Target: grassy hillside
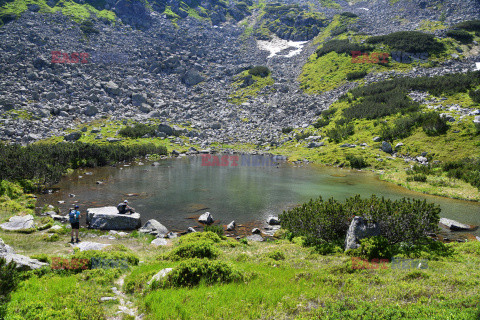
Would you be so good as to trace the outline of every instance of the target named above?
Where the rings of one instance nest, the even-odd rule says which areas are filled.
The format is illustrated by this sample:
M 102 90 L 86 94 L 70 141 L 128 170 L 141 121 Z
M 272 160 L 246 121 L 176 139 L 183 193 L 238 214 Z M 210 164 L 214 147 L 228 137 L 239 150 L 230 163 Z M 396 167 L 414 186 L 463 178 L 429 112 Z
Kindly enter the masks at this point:
M 77 271 L 47 270 L 30 274 L 29 278 L 20 282 L 18 288 L 11 295 L 5 319 L 65 319 L 65 315 L 80 319 L 105 319 L 114 315 L 120 308 L 119 298 L 111 288 L 115 286 L 127 295 L 121 299 L 134 302 L 128 308 L 145 314 L 145 319 L 256 319 L 263 318 L 286 319 L 464 319 L 476 319 L 480 314 L 478 293 L 480 262 L 480 242 L 453 243 L 446 246 L 453 255 L 429 260 L 425 269 L 392 267 L 391 263 L 372 269 L 357 268 L 357 262 L 342 253 L 322 256 L 309 247 L 303 247 L 301 238 L 295 238 L 291 241 L 281 239 L 262 243 L 221 239 L 214 235 L 204 233 L 172 241 L 165 247 L 154 248 L 142 237 L 136 238 L 131 237 L 100 241 L 120 244 L 108 250 L 109 257 L 135 256 L 144 262 L 137 265 L 133 262 L 128 268 L 100 269 Z M 194 239 L 219 254 L 214 259 L 193 259 L 185 258 L 175 261 L 169 258 Z M 43 259 L 105 256 L 98 253 L 68 253 L 68 234 L 59 241 L 45 245 Z M 153 275 L 164 268 L 174 268 L 174 273 L 183 269 L 185 285 L 176 284 L 174 275 L 164 284 L 146 285 Z M 0 237 L 17 248 L 28 239 L 30 243 L 41 241 L 31 235 L 20 235 L 15 239 L 5 239 L 5 233 L 0 232 Z M 21 245 L 21 253 L 31 255 L 37 252 L 34 246 Z M 189 278 L 196 274 L 201 275 L 198 285 L 195 277 Z M 192 266 L 200 265 L 207 269 L 196 269 Z M 124 313 L 122 319 L 134 319 Z M 113 296 L 114 300 L 100 299 Z

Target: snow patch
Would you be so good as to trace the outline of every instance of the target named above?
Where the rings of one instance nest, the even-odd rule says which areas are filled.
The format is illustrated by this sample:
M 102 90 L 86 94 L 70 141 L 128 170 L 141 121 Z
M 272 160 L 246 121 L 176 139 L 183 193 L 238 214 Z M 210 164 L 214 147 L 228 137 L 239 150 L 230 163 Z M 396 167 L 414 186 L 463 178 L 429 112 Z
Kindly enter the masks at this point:
M 272 38 L 274 39 L 268 41 L 264 40 L 257 40 L 257 45 L 260 50 L 270 51 L 269 59 L 275 56 L 283 50 L 291 48 L 291 50 L 285 55 L 278 55 L 284 57 L 292 57 L 300 53 L 304 45 L 309 41 L 290 41 L 281 39 L 277 37 Z
M 476 70 L 479 71 L 480 71 L 480 62 L 476 62 Z

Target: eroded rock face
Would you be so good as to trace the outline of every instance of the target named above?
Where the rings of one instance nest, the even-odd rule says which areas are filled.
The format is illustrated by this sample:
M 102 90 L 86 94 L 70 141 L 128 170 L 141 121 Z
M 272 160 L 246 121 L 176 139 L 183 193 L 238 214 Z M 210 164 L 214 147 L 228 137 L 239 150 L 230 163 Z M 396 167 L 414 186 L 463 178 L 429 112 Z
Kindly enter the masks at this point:
M 119 214 L 117 208 L 112 206 L 107 207 L 93 208 L 87 208 L 87 223 L 89 227 L 94 229 L 109 230 L 133 230 L 138 228 L 141 226 L 140 213 L 126 214 Z
M 360 247 L 360 240 L 364 238 L 375 236 L 380 236 L 381 232 L 379 225 L 375 222 L 368 221 L 362 217 L 355 216 L 352 221 L 346 235 L 345 244 L 345 250 L 351 249 L 355 249 Z

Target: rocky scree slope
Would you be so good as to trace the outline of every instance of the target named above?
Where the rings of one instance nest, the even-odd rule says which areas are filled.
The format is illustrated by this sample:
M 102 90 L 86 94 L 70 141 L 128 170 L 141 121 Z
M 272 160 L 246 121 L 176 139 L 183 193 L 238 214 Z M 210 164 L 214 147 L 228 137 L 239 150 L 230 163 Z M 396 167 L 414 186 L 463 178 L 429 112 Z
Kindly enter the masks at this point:
M 305 127 L 312 123 L 319 111 L 327 107 L 357 83 L 350 83 L 319 95 L 306 95 L 299 89 L 297 78 L 307 58 L 317 47 L 310 42 L 306 44 L 300 54 L 290 58 L 280 55 L 268 58 L 269 53 L 258 48 L 255 37 L 246 35 L 245 26 L 237 20 L 263 8 L 244 7 L 241 2 L 234 5 L 244 9 L 237 17 L 219 2 L 186 3 L 182 4 L 156 2 L 147 5 L 133 1 L 126 3 L 121 1 L 96 3 L 98 10 L 113 10 L 117 17 L 114 23 L 107 19 L 92 17 L 80 24 L 64 14 L 42 12 L 31 6 L 12 21 L 0 27 L 0 70 L 0 138 L 9 142 L 27 143 L 52 136 L 64 134 L 64 130 L 101 118 L 126 119 L 145 122 L 153 118 L 159 121 L 181 124 L 188 122 L 193 130 L 187 134 L 191 142 L 206 145 L 214 142 L 277 143 L 284 127 Z M 357 12 L 360 17 L 357 26 L 376 34 L 385 31 L 385 23 L 377 22 L 394 8 L 418 6 L 418 10 L 411 9 L 410 23 L 406 23 L 393 31 L 413 28 L 425 15 L 434 18 L 442 14 L 429 8 L 421 9 L 420 2 L 414 1 L 398 1 L 395 5 L 380 1 L 356 4 L 350 7 L 342 1 L 340 10 L 318 6 L 319 28 L 323 28 L 334 14 L 347 10 Z M 229 103 L 234 76 L 254 65 L 268 65 L 275 83 L 262 89 L 258 95 L 239 105 Z M 455 8 L 447 19 L 454 21 L 475 15 L 479 6 L 466 0 L 456 7 L 450 1 L 443 6 Z M 88 53 L 89 63 L 51 63 L 52 51 Z M 199 11 L 205 16 L 205 8 L 215 11 L 216 5 L 225 8 L 225 19 L 212 19 L 212 11 L 202 20 Z M 281 22 L 278 28 L 268 29 L 268 36 L 280 35 L 287 39 L 301 39 L 281 31 Z M 465 66 L 448 66 L 447 72 L 464 71 Z M 368 77 L 369 82 L 386 77 L 380 75 Z M 414 76 L 428 75 L 428 71 L 417 70 Z M 253 24 L 260 27 L 266 20 L 258 19 Z M 303 8 L 302 2 L 293 8 Z M 191 11 L 196 8 L 199 17 Z M 307 15 L 305 9 L 298 14 Z M 312 35 L 307 32 L 304 40 Z M 445 72 L 437 69 L 435 73 Z M 361 9 L 370 6 L 370 10 Z

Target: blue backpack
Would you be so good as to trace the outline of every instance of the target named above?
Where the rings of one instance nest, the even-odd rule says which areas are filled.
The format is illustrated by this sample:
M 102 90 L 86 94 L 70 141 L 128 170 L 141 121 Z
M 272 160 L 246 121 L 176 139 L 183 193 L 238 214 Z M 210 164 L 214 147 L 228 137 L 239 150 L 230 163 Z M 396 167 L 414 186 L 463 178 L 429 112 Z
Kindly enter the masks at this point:
M 79 222 L 79 220 L 80 212 L 76 210 L 73 209 L 69 211 L 69 219 L 70 223 L 75 223 Z

